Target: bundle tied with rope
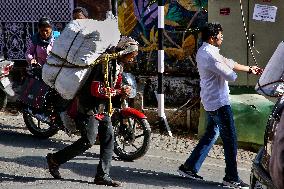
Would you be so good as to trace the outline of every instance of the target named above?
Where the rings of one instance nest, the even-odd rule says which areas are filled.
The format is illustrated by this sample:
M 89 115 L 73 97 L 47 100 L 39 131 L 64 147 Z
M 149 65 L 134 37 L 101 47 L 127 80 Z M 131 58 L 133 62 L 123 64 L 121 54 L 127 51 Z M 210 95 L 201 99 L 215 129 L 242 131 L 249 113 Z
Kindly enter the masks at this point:
M 68 100 L 74 98 L 76 94 L 86 81 L 90 73 L 93 66 L 105 60 L 105 52 L 110 48 L 117 45 L 120 39 L 120 34 L 117 21 L 115 18 L 110 17 L 103 21 L 99 21 L 90 19 L 82 19 L 71 21 L 65 28 L 59 37 L 55 41 L 51 53 L 48 57 L 47 62 L 43 67 L 42 74 L 42 78 L 45 83 L 56 90 L 63 98 Z M 117 55 L 114 55 L 115 58 Z

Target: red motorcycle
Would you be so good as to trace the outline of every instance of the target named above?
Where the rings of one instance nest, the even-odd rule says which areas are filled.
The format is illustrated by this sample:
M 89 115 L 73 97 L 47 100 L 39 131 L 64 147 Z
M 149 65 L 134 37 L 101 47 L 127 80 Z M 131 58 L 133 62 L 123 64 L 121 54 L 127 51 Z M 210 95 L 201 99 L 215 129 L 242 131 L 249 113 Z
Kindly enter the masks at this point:
M 10 79 L 8 76 L 10 72 L 10 71 L 13 67 L 13 63 L 14 62 L 3 59 L 0 58 L 0 71 L 1 69 L 0 78 L 0 109 L 4 108 L 6 106 L 8 99 L 9 96 L 14 96 L 14 91 L 13 91 Z
M 17 96 L 19 96 L 17 100 L 19 111 L 22 112 L 25 124 L 30 132 L 35 136 L 43 139 L 51 137 L 56 134 L 60 130 L 66 130 L 60 117 L 60 113 L 55 108 L 57 102 L 53 102 L 55 91 L 47 86 L 42 80 L 36 77 L 37 68 L 32 68 L 29 75 L 27 74 L 20 94 L 15 94 Z M 127 103 L 123 103 L 123 107 L 114 107 L 112 116 L 115 140 L 114 145 L 114 153 L 124 160 L 131 161 L 142 157 L 148 151 L 150 144 L 151 129 L 146 116 L 141 112 L 133 108 L 127 106 Z M 123 80 L 129 83 L 124 83 L 131 86 L 133 90 L 132 98 L 136 95 L 136 84 L 135 79 L 131 74 L 127 73 Z M 2 66 L 2 73 L 6 70 L 6 74 L 2 76 L 0 80 L 2 86 L 4 85 L 4 79 L 9 77 L 9 71 L 12 69 L 13 63 Z M 8 92 L 8 88 L 1 87 L 2 91 L 7 96 L 14 95 Z M 13 84 L 13 82 L 9 80 L 9 84 Z

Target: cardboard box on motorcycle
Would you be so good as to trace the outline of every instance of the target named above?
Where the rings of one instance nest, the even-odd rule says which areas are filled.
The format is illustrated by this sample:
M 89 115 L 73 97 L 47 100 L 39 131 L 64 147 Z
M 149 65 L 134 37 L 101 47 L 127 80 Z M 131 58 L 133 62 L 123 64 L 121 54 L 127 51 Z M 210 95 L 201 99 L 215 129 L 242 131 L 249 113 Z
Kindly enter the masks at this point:
M 91 19 L 82 19 L 71 21 L 65 28 L 60 36 L 55 40 L 54 45 L 48 58 L 47 63 L 43 66 L 42 77 L 45 83 L 56 90 L 64 99 L 73 99 L 77 92 L 85 82 L 89 75 L 91 70 L 91 64 L 108 48 L 112 46 L 116 46 L 120 38 L 120 33 L 118 27 L 117 19 L 110 17 L 103 21 L 99 21 Z

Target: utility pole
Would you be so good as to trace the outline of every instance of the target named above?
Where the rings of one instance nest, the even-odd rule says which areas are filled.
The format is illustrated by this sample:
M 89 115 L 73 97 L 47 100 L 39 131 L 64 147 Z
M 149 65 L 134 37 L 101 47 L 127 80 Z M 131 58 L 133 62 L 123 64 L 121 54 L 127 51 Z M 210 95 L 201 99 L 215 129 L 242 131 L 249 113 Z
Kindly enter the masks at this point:
M 164 92 L 163 88 L 163 83 L 164 63 L 164 55 L 163 42 L 164 36 L 163 38 L 164 28 L 164 0 L 158 0 L 158 89 L 157 94 L 158 106 L 159 126 L 165 126 L 170 137 L 171 135 L 172 137 L 172 133 L 168 124 L 164 110 L 164 96 L 163 92 Z
M 118 15 L 117 8 L 118 4 L 117 6 L 117 0 L 111 0 L 111 9 L 114 16 L 117 17 Z

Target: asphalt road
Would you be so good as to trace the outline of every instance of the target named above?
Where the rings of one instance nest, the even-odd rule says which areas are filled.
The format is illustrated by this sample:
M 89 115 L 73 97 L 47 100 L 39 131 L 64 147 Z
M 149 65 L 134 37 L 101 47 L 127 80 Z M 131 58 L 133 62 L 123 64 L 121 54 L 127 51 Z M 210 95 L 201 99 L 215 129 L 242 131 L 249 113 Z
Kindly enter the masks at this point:
M 110 188 L 103 186 L 97 186 L 92 183 L 98 162 L 99 146 L 96 145 L 85 153 L 62 165 L 60 170 L 61 174 L 64 178 L 63 180 L 54 180 L 48 172 L 45 157 L 48 152 L 52 152 L 62 148 L 75 139 L 69 137 L 63 133 L 58 134 L 52 138 L 45 140 L 41 140 L 34 138 L 24 126 L 21 116 L 5 117 L 1 116 L 0 123 L 0 147 L 1 151 L 0 160 L 0 189 L 15 189 L 19 188 L 24 189 L 50 189 L 57 188 L 62 189 L 66 188 L 70 189 L 91 188 Z M 221 184 L 224 173 L 224 160 L 213 158 L 207 158 L 200 172 L 206 181 L 196 181 L 180 177 L 176 171 L 179 165 L 184 162 L 188 154 L 158 149 L 153 146 L 148 153 L 142 158 L 133 162 L 123 162 L 115 157 L 112 163 L 111 176 L 115 179 L 123 183 L 123 188 L 133 189 L 138 188 L 144 189 L 149 188 L 205 188 L 211 189 L 222 188 Z M 240 177 L 248 184 L 251 165 L 251 162 L 239 162 L 239 169 Z

